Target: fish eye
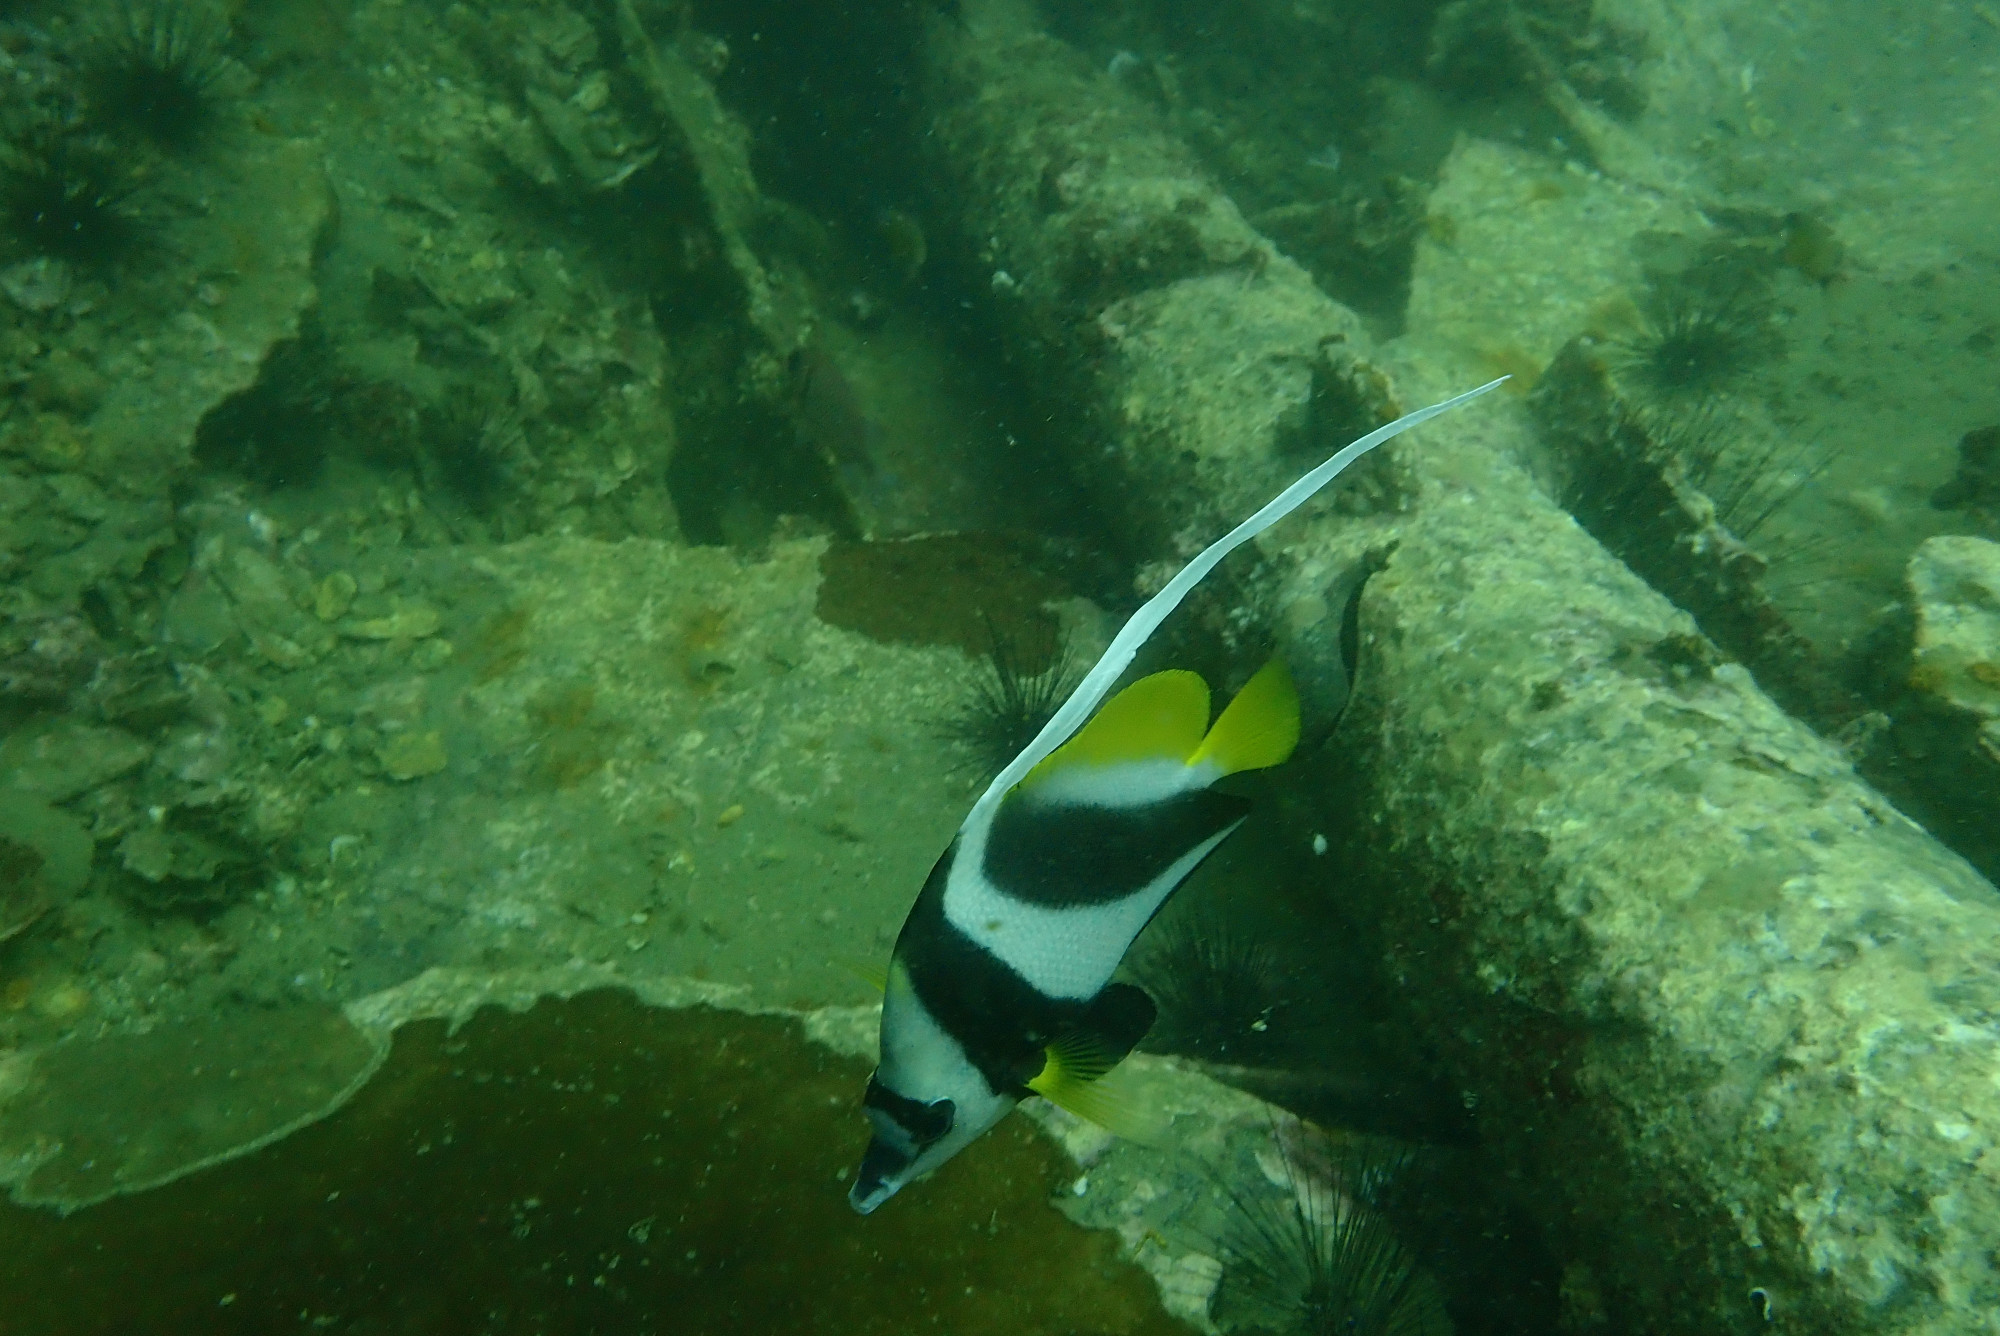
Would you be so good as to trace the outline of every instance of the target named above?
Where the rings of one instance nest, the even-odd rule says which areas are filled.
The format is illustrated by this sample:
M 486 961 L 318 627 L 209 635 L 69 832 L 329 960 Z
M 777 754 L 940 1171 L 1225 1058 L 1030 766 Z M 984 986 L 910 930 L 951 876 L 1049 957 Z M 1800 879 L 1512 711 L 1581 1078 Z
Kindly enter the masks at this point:
M 947 1135 L 955 1124 L 956 1102 L 948 1098 L 943 1098 L 921 1106 L 924 1123 L 910 1125 L 912 1133 L 921 1147 L 928 1147 Z
M 864 1107 L 879 1111 L 891 1119 L 907 1133 L 916 1149 L 920 1150 L 933 1144 L 949 1133 L 955 1121 L 956 1102 L 947 1097 L 926 1102 L 903 1095 L 881 1084 L 877 1077 L 871 1076 L 863 1101 Z

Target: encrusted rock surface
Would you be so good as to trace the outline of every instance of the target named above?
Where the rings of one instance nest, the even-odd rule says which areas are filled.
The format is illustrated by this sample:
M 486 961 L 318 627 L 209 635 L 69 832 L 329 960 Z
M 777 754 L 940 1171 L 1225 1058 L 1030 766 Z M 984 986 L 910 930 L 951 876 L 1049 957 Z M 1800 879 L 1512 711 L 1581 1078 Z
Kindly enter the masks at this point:
M 1819 1331 L 1984 1331 L 2000 1288 L 1982 1237 L 2000 1202 L 1991 1148 L 2000 1134 L 1991 1015 L 2000 1003 L 2000 895 L 1856 777 L 1846 757 L 1771 706 L 1739 667 L 1691 665 L 1674 652 L 1691 625 L 1534 496 L 1531 487 L 1465 424 L 1436 441 L 1425 459 L 1478 472 L 1476 488 L 1437 495 L 1404 530 L 1395 561 L 1370 587 L 1362 624 L 1379 670 L 1363 674 L 1357 737 L 1369 751 L 1368 833 L 1353 849 L 1379 870 L 1364 901 L 1411 990 L 1420 1032 L 1445 1039 L 1480 1103 L 1483 1135 L 1564 1203 L 1549 1225 L 1593 1267 L 1642 1331 L 1712 1330 L 1763 1310 Z
M 217 645 L 254 654 L 256 618 L 283 607 L 319 633 L 306 654 L 264 659 L 240 703 L 201 679 L 198 708 L 149 746 L 110 726 L 60 719 L 15 733 L 0 750 L 0 836 L 42 859 L 23 883 L 19 912 L 39 914 L 75 895 L 90 861 L 81 821 L 46 804 L 82 792 L 103 861 L 138 879 L 153 914 L 116 913 L 99 897 L 65 931 L 87 924 L 93 969 L 69 981 L 31 977 L 9 994 L 15 1019 L 74 1028 L 64 1042 L 21 1044 L 11 1089 L 0 1083 L 0 1175 L 31 1200 L 68 1203 L 140 1187 L 280 1134 L 343 1100 L 372 1058 L 333 1020 L 342 1006 L 436 970 L 460 979 L 578 967 L 596 984 L 695 975 L 758 1006 L 798 1006 L 866 991 L 844 962 L 879 959 L 972 792 L 932 732 L 968 668 L 958 649 L 879 644 L 814 616 L 824 539 L 781 544 L 763 560 L 645 540 L 540 539 L 491 549 L 365 550 L 329 537 L 274 559 L 234 514 L 207 534 Z M 298 608 L 342 571 L 356 585 L 346 608 L 327 623 Z M 107 1101 L 95 1072 L 121 1070 L 119 1098 Z M 64 1137 L 99 1150 L 61 1159 Z M 194 907 L 198 923 L 155 922 Z M 266 1020 L 295 1017 L 279 1036 Z
M 1362 685 L 1323 797 L 1301 816 L 1342 830 L 1339 895 L 1382 941 L 1412 1040 L 1437 1047 L 1550 1238 L 1628 1331 L 1759 1330 L 1766 1318 L 1821 1333 L 1990 1331 L 2000 1294 L 1985 1223 L 2000 1217 L 1994 1015 L 2000 1008 L 2000 895 L 1856 777 L 1846 756 L 1774 707 L 1740 668 L 1687 652 L 1697 628 L 1555 509 L 1519 466 L 1529 428 L 1498 396 L 1413 438 L 1387 492 L 1358 520 L 1322 504 L 1267 536 L 1253 596 L 1304 677 L 1320 672 L 1309 591 L 1367 547 L 1390 553 L 1361 600 Z M 1023 347 L 1046 361 L 1105 437 L 1083 468 L 1151 550 L 1184 555 L 1393 403 L 1420 403 L 1463 387 L 1467 349 L 1437 320 L 1396 352 L 1368 352 L 1349 317 L 1265 248 L 1122 91 L 1001 1 L 963 4 L 964 28 L 938 27 L 932 55 L 940 158 L 963 186 Z M 1308 410 L 1336 385 L 1348 409 L 1315 419 Z
M 1234 204 L 1132 92 L 1038 28 L 1012 0 L 964 6 L 964 26 L 941 25 L 931 49 L 931 95 L 938 109 L 936 152 L 963 187 L 965 227 L 980 243 L 1000 316 L 1046 369 L 1050 399 L 1092 426 L 1102 444 L 1074 462 L 1139 549 L 1160 554 L 1159 579 L 1310 466 L 1401 408 L 1383 373 L 1368 360 L 1363 325 L 1245 222 Z M 1329 720 L 1339 698 L 1313 685 L 1339 679 L 1339 652 L 1330 634 L 1372 532 L 1358 527 L 1338 543 L 1257 572 L 1284 582 L 1260 601 L 1276 610 L 1315 722 Z M 1312 507 L 1391 514 L 1403 501 L 1407 482 L 1394 445 L 1355 469 L 1338 493 Z M 1273 534 L 1263 546 L 1297 537 Z
M 2000 543 L 1973 537 L 1933 537 L 1920 547 L 1910 563 L 1909 584 L 1916 617 L 1912 681 L 1920 690 L 1979 719 L 1986 746 L 2000 762 Z

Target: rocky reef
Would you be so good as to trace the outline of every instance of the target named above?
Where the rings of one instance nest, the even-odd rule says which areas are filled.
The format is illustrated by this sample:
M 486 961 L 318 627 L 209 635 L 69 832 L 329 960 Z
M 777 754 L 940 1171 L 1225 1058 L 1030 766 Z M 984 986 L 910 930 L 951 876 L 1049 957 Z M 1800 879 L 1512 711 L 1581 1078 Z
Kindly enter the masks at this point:
M 338 1275 L 299 1276 L 221 1228 L 172 1273 L 125 1246 L 187 1212 L 318 1220 L 399 1264 L 409 1190 L 449 1203 L 482 1286 L 562 1322 L 638 1321 L 674 1286 L 747 1286 L 789 1323 L 808 1270 L 828 1322 L 901 1330 L 867 1294 L 910 1283 L 955 1331 L 1004 1318 L 1017 1264 L 1065 1277 L 1037 1322 L 1089 1330 L 1250 1330 L 1298 1320 L 1254 1275 L 1322 1261 L 1312 1228 L 1353 1215 L 1398 1258 L 1425 1330 L 1959 1332 L 1995 1309 L 1992 1050 L 1996 764 L 1991 181 L 1967 167 L 1985 19 L 1913 18 L 1900 57 L 1841 43 L 1873 14 L 1825 0 L 1803 36 L 1761 5 L 1483 0 L 1359 8 L 1316 0 L 896 3 L 839 8 L 700 0 L 21 0 L 0 8 L 0 1137 L 9 1254 L 157 1277 L 143 1313 L 107 1283 L 98 1330 L 340 1319 Z M 1181 1133 L 1171 1148 L 1118 1144 L 1057 1110 L 923 1188 L 936 1215 L 849 1221 L 838 1203 L 872 1012 L 854 963 L 878 960 L 995 757 L 967 713 L 1026 712 L 1188 556 L 1332 450 L 1401 411 L 1503 373 L 1509 390 L 1395 444 L 1215 574 L 1148 654 L 1232 688 L 1277 652 L 1301 685 L 1305 745 L 1135 961 L 1171 1008 L 1137 1077 Z M 644 1093 L 700 1086 L 757 1110 L 758 1150 L 685 1100 L 664 1126 Z M 466 1169 L 469 1139 L 594 1145 L 588 1170 L 541 1176 L 528 1149 Z M 785 1281 L 748 1241 L 782 1226 L 810 1266 Z M 882 1259 L 935 1243 L 937 1218 L 964 1243 L 921 1272 Z M 1260 1262 L 1241 1220 L 1280 1221 L 1290 1260 Z M 1814 100 L 1837 73 L 1862 134 Z M 730 1164 L 727 1190 L 674 1175 L 697 1161 Z M 1362 1188 L 1342 1165 L 1396 1165 Z

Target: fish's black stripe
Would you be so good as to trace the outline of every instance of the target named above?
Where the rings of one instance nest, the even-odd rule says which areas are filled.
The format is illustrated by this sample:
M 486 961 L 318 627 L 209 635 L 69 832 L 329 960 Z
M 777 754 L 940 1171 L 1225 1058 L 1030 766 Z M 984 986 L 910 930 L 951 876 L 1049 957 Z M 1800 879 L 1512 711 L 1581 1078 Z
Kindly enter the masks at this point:
M 948 1135 L 955 1118 L 955 1107 L 950 1099 L 926 1102 L 904 1096 L 884 1086 L 871 1074 L 863 1099 L 863 1107 L 877 1109 L 895 1121 L 905 1132 L 919 1151 Z
M 1113 808 L 1008 798 L 995 815 L 987 842 L 983 870 L 988 881 L 1009 896 L 1034 905 L 1056 908 L 1111 903 L 1142 890 L 1189 852 L 1243 818 L 1251 805 L 1246 799 L 1202 789 L 1134 808 Z
M 1019 1092 L 1043 1065 L 1045 1044 L 1081 1019 L 1087 1004 L 1045 996 L 1001 960 L 952 925 L 944 911 L 944 888 L 959 848 L 956 838 L 934 867 L 901 931 L 895 953 L 918 997 L 933 1019 L 958 1041 L 995 1092 Z

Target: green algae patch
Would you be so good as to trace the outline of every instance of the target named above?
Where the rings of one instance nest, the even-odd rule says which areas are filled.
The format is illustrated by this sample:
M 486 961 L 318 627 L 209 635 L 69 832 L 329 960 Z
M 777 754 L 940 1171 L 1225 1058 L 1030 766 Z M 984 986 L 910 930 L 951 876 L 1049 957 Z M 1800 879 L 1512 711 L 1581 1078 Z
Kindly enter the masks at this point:
M 868 1219 L 848 1210 L 843 1179 L 865 1137 L 855 1106 L 867 1065 L 808 1043 L 794 1019 L 648 1007 L 621 991 L 540 1002 L 521 1015 L 485 1008 L 454 1033 L 441 1019 L 407 1024 L 368 1085 L 336 1114 L 262 1150 L 145 1193 L 120 1197 L 62 1218 L 10 1205 L 0 1213 L 0 1336 L 60 1330 L 69 1333 L 340 1331 L 719 1333 L 1167 1333 L 1187 1330 L 1164 1315 L 1144 1272 L 1118 1259 L 1115 1236 L 1077 1229 L 1046 1204 L 1073 1168 L 1021 1118 L 1012 1120 L 939 1175 Z

